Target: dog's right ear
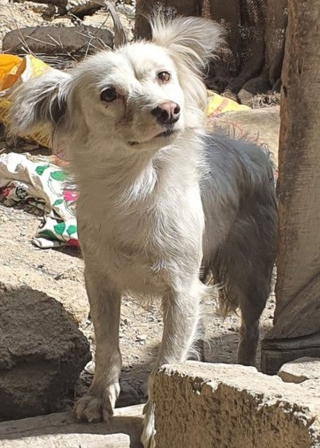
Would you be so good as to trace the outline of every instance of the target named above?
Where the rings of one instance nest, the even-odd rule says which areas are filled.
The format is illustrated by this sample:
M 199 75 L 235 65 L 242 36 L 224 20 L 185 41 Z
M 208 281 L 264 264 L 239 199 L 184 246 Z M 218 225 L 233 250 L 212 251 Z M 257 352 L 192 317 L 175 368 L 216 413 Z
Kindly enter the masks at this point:
M 220 25 L 210 20 L 199 17 L 187 17 L 165 18 L 160 13 L 153 16 L 150 21 L 152 32 L 152 42 L 167 48 L 178 55 L 191 69 L 202 70 L 213 56 L 214 49 L 224 41 L 223 36 L 224 32 Z
M 12 106 L 9 114 L 9 118 L 12 133 L 22 136 L 28 135 L 44 126 L 49 126 L 53 130 L 57 128 L 63 121 L 67 112 L 67 96 L 71 75 L 54 69 L 48 69 L 44 74 L 25 83 L 16 88 L 10 96 L 12 102 Z

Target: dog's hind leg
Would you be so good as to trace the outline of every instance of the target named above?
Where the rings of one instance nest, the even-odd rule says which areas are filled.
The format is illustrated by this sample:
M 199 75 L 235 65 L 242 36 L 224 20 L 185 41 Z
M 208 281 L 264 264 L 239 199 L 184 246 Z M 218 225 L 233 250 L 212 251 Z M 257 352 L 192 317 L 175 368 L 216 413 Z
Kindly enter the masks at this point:
M 214 278 L 217 283 L 224 285 L 220 295 L 221 299 L 221 309 L 225 315 L 239 307 L 241 311 L 241 318 L 240 339 L 237 357 L 237 362 L 244 365 L 255 365 L 255 359 L 259 335 L 259 322 L 261 314 L 265 307 L 271 288 L 272 271 L 275 260 L 275 226 L 276 220 L 270 219 L 269 222 L 262 220 L 260 227 L 254 219 L 240 219 L 233 224 L 233 230 L 225 242 L 216 252 L 211 264 Z M 274 215 L 274 211 L 270 209 L 270 215 Z M 262 234 L 265 229 L 265 235 Z
M 270 289 L 257 284 L 254 280 L 244 295 L 241 294 L 240 301 L 241 319 L 240 338 L 237 355 L 237 363 L 244 365 L 255 365 L 257 347 L 259 336 L 259 323 L 260 317 L 265 307 L 266 302 L 269 295 Z
M 238 287 L 239 306 L 242 318 L 240 332 L 240 339 L 237 358 L 238 362 L 244 365 L 255 365 L 255 359 L 259 335 L 259 321 L 271 291 L 272 274 L 276 256 L 277 211 L 273 203 L 266 206 L 257 207 L 256 212 L 251 215 L 253 219 L 242 220 L 241 225 L 235 224 L 235 235 L 237 235 L 233 240 L 234 247 L 238 249 L 235 259 L 236 264 L 232 264 L 233 270 L 229 275 L 229 281 L 233 284 L 233 275 L 235 279 L 234 285 Z M 243 226 L 246 221 L 248 226 Z
M 172 291 L 163 299 L 163 307 L 164 327 L 162 341 L 156 363 L 149 377 L 148 388 L 148 401 L 144 410 L 145 416 L 144 429 L 141 440 L 143 444 L 144 448 L 155 448 L 155 443 L 154 436 L 155 432 L 154 427 L 154 412 L 155 408 L 153 400 L 153 385 L 155 376 L 158 369 L 161 365 L 180 362 L 187 360 L 188 352 L 196 335 L 199 314 L 200 300 L 203 289 L 203 287 L 197 279 L 192 288 L 184 291 Z
M 119 328 L 121 297 L 119 293 L 112 288 L 106 276 L 91 267 L 86 262 L 87 267 L 85 273 L 86 286 L 90 304 L 90 314 L 93 322 L 96 342 L 95 371 L 93 382 L 89 390 L 85 396 L 79 399 L 75 406 L 75 412 L 78 419 L 94 422 L 102 420 L 107 421 L 113 414 L 113 410 L 120 391 L 119 380 L 121 368 L 121 356 L 119 346 Z
M 255 365 L 256 352 L 259 336 L 259 323 L 260 317 L 265 307 L 270 291 L 272 266 L 272 262 L 266 267 L 259 266 L 258 259 L 256 265 L 251 264 L 249 253 L 247 260 L 241 256 L 243 253 L 232 252 L 233 256 L 225 247 L 221 247 L 215 261 L 219 263 L 212 269 L 215 280 L 224 286 L 220 291 L 219 297 L 221 312 L 225 316 L 239 307 L 241 311 L 241 318 L 240 337 L 237 355 L 237 363 L 244 365 Z

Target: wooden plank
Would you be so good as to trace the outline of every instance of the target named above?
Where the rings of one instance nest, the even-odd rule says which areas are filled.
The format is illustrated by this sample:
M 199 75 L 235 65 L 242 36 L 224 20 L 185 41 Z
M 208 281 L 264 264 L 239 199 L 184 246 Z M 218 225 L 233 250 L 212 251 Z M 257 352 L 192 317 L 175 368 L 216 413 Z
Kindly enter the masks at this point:
M 282 77 L 283 81 L 281 107 L 281 116 L 278 195 L 279 201 L 279 236 L 276 295 L 277 302 L 273 329 L 267 336 L 262 348 L 264 362 L 263 369 L 271 371 L 274 357 L 271 340 L 283 340 L 284 347 L 288 338 L 292 339 L 291 345 L 295 343 L 299 352 L 300 339 L 320 332 L 320 234 L 319 230 L 320 216 L 320 158 L 319 154 L 320 138 L 320 110 L 318 106 L 320 98 L 320 27 L 320 0 L 310 0 L 306 2 L 292 0 L 289 4 L 289 17 L 284 65 Z M 307 355 L 309 347 L 305 347 Z M 294 357 L 294 348 L 291 353 Z
M 48 448 L 141 448 L 140 438 L 143 424 L 142 410 L 144 405 L 137 405 L 124 408 L 120 408 L 116 409 L 113 419 L 108 423 L 93 423 L 89 424 L 76 421 L 72 413 L 59 413 L 13 421 L 4 422 L 0 423 L 0 448 Z

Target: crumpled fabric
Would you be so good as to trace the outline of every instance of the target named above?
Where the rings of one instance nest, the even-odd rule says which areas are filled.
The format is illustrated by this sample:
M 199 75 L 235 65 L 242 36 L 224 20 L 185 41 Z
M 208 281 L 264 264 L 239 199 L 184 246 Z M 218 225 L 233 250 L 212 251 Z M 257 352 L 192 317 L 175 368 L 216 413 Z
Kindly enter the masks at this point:
M 252 109 L 248 106 L 240 104 L 233 100 L 208 90 L 207 93 L 208 100 L 207 103 L 207 108 L 206 113 L 209 119 L 213 118 L 217 116 L 228 112 L 249 110 Z
M 38 248 L 50 248 L 65 245 L 79 246 L 75 212 L 75 203 L 79 194 L 67 185 L 68 176 L 62 167 L 56 164 L 59 160 L 54 157 L 39 157 L 23 154 L 10 153 L 0 155 L 0 198 L 5 205 L 12 206 L 21 203 L 27 204 L 41 215 L 43 219 L 32 241 Z M 62 161 L 61 165 L 66 165 Z
M 23 58 L 9 54 L 0 54 L 0 122 L 10 129 L 10 123 L 8 115 L 11 106 L 10 95 L 13 89 L 21 84 L 26 83 L 31 79 L 41 75 L 51 67 L 45 64 L 42 60 L 31 55 L 27 55 Z M 30 140 L 46 147 L 50 147 L 50 139 L 48 129 L 44 127 L 42 132 L 35 132 L 28 136 Z

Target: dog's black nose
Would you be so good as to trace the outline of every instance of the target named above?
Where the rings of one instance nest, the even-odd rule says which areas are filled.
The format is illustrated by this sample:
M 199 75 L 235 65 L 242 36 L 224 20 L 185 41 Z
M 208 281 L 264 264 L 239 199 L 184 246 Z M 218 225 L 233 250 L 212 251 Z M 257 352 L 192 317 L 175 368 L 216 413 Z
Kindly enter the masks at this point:
M 159 124 L 164 125 L 171 125 L 175 123 L 179 120 L 180 116 L 180 106 L 176 103 L 172 101 L 168 101 L 161 104 L 152 110 L 151 112 L 156 118 Z

